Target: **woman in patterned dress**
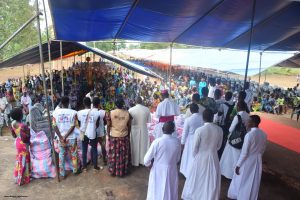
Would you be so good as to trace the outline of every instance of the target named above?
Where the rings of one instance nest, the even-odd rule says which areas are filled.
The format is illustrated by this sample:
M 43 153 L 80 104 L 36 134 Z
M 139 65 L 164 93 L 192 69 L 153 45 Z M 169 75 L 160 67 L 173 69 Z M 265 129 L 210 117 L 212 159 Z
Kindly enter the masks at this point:
M 118 99 L 115 104 L 117 108 L 111 111 L 109 116 L 107 134 L 108 132 L 109 140 L 108 166 L 109 173 L 114 176 L 118 176 L 122 177 L 128 173 L 130 161 L 130 140 L 129 135 L 131 128 L 131 117 L 128 111 L 124 109 L 124 99 Z
M 30 155 L 29 151 L 30 137 L 30 131 L 28 127 L 24 124 L 21 122 L 23 117 L 23 113 L 21 108 L 16 108 L 11 111 L 11 117 L 14 121 L 12 123 L 12 130 L 11 128 L 12 136 L 17 139 L 15 139 L 15 143 L 17 152 L 16 159 L 16 164 L 14 172 L 15 183 L 19 185 L 28 184 L 30 181 Z

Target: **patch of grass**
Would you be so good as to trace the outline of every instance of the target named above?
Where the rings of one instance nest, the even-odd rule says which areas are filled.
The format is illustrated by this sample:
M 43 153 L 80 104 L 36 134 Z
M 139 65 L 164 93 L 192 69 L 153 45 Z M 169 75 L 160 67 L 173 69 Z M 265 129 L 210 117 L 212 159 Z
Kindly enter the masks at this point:
M 295 75 L 300 74 L 300 68 L 290 68 L 274 66 L 269 68 L 268 68 L 262 72 L 262 74 L 266 72 L 267 72 L 268 75 L 276 74 L 277 75 L 284 75 L 291 76 Z

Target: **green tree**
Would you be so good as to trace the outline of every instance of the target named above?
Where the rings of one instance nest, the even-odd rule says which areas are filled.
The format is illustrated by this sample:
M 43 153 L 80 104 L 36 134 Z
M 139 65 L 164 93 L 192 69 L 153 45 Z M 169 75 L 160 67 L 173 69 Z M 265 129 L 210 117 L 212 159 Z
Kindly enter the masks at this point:
M 0 2 L 0 45 L 7 39 L 21 26 L 28 20 L 35 15 L 35 11 L 34 7 L 29 4 L 29 0 L 5 0 Z M 23 30 L 12 40 L 2 49 L 0 51 L 0 62 L 12 56 L 29 47 L 38 43 L 38 35 L 35 23 L 32 23 Z

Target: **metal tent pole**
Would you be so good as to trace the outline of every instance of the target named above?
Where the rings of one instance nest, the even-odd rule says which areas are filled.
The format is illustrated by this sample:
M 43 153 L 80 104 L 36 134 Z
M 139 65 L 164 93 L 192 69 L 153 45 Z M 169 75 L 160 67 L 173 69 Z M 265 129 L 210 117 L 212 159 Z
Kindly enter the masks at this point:
M 25 85 L 25 66 L 23 64 L 23 81 Z
M 64 74 L 63 64 L 62 53 L 62 41 L 60 41 L 60 54 L 61 60 L 60 58 L 61 62 L 61 74 L 62 88 L 62 96 L 64 96 L 65 95 L 64 90 L 64 76 L 63 78 Z
M 47 16 L 45 7 L 45 3 L 44 0 L 43 1 L 43 7 L 45 15 L 46 31 L 47 40 L 48 46 L 48 56 L 49 62 L 50 79 L 51 98 L 51 104 L 52 110 L 54 110 L 54 106 L 53 95 L 54 97 L 53 88 L 53 73 L 52 68 L 51 51 L 51 43 L 49 39 L 49 34 L 48 27 Z
M 262 52 L 260 52 L 260 58 L 259 71 L 259 86 L 260 84 L 261 75 L 261 71 L 262 57 Z
M 173 43 L 171 43 L 170 46 L 170 58 L 169 73 L 169 79 L 168 77 L 169 81 L 169 86 L 170 94 L 171 96 L 171 75 L 172 69 L 171 71 L 172 65 L 172 55 L 173 47 Z
M 250 56 L 251 45 L 252 41 L 253 31 L 254 20 L 255 14 L 256 0 L 253 0 L 252 14 L 251 23 L 250 35 L 248 49 L 247 56 L 246 67 L 244 81 L 244 86 L 246 85 L 248 73 L 249 60 Z
M 52 155 L 54 158 L 54 162 L 56 169 L 57 176 L 58 182 L 60 181 L 59 174 L 58 166 L 56 161 L 58 160 L 56 153 L 55 155 L 54 144 L 53 134 L 52 123 L 49 108 L 48 96 L 46 87 L 45 74 L 44 64 L 42 46 L 42 40 L 41 36 L 40 21 L 39 16 L 38 14 L 37 21 L 37 25 L 39 37 L 39 49 L 40 59 L 42 71 L 43 84 L 44 92 L 46 96 L 46 106 L 48 118 L 48 120 L 50 128 L 50 134 L 52 145 Z M 36 12 L 39 13 L 39 7 L 38 0 L 36 0 Z

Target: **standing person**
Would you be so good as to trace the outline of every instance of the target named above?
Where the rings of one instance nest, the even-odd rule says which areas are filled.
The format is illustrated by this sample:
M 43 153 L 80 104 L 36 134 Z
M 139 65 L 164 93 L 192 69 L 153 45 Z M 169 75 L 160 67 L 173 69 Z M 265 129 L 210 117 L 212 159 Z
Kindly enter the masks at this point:
M 22 97 L 21 98 L 21 105 L 23 106 L 23 110 L 26 115 L 29 114 L 29 110 L 30 110 L 32 105 L 32 101 L 30 97 L 27 93 L 27 91 L 26 89 L 23 93 Z
M 148 188 L 147 195 L 147 200 L 178 200 L 178 173 L 177 164 L 180 159 L 180 141 L 176 138 L 171 136 L 175 129 L 175 125 L 173 121 L 170 121 L 163 124 L 163 136 L 155 140 L 154 140 L 144 158 L 144 163 L 146 167 L 151 167 L 149 178 Z
M 244 87 L 246 95 L 245 99 L 244 100 L 248 107 L 248 110 L 251 111 L 251 107 L 253 100 L 253 93 L 250 88 L 250 83 L 248 82 L 246 82 Z
M 99 145 L 100 143 L 101 149 L 102 157 L 104 165 L 107 165 L 107 159 L 106 144 L 106 140 L 105 125 L 106 111 L 101 108 L 100 103 L 101 101 L 99 97 L 95 97 L 93 101 L 93 107 L 98 109 L 98 110 L 100 117 L 99 122 L 99 126 L 96 131 L 98 140 Z
M 192 103 L 197 104 L 198 106 L 198 111 L 201 116 L 202 116 L 203 112 L 205 109 L 200 103 L 200 95 L 197 93 L 196 93 L 192 95 Z M 186 107 L 188 107 L 186 112 L 185 117 L 186 118 L 190 117 L 192 114 L 191 109 L 190 111 L 190 106 L 191 104 Z
M 151 123 L 151 118 L 150 111 L 148 108 L 143 105 L 143 101 L 141 97 L 137 97 L 136 101 L 137 105 L 129 109 L 129 112 L 133 119 L 132 119 L 130 140 L 131 146 L 131 161 L 133 166 L 139 166 L 139 164 L 143 164 L 143 160 L 148 148 L 149 142 L 149 138 L 148 134 L 147 123 Z
M 16 138 L 15 143 L 16 148 L 17 152 L 16 160 L 16 164 L 14 172 L 15 183 L 19 185 L 28 184 L 30 181 L 30 154 L 29 150 L 30 138 L 30 131 L 28 127 L 24 124 L 21 122 L 23 118 L 23 114 L 22 109 L 18 108 L 16 108 L 11 111 L 11 117 L 14 121 L 12 124 L 12 129 L 11 129 L 13 138 Z
M 167 90 L 163 90 L 162 93 L 163 102 L 159 103 L 155 114 L 158 119 L 159 119 L 159 123 L 156 125 L 154 133 L 155 134 L 155 138 L 158 138 L 162 136 L 163 132 L 162 133 L 162 128 L 164 123 L 170 121 L 174 121 L 174 117 L 179 115 L 180 114 L 180 110 L 178 104 L 177 106 L 176 102 L 169 98 L 169 94 Z M 174 132 L 173 135 L 176 135 L 176 132 Z
M 9 118 L 8 116 L 10 111 L 9 108 L 7 99 L 5 95 L 1 92 L 0 93 L 0 113 L 3 117 L 4 118 L 3 122 L 5 119 L 6 126 L 8 127 Z
M 181 140 L 182 150 L 183 148 L 182 158 L 180 168 L 180 172 L 186 177 L 188 177 L 188 174 L 190 170 L 191 164 L 193 160 L 193 150 L 194 134 L 197 128 L 201 127 L 204 123 L 203 124 L 202 112 L 200 115 L 199 110 L 199 108 L 197 104 L 194 103 L 190 105 L 190 110 L 192 114 L 192 115 L 185 120 L 183 132 Z
M 92 161 L 95 170 L 100 170 L 97 163 L 97 157 L 98 159 L 97 150 L 97 144 L 96 129 L 97 129 L 99 125 L 100 115 L 97 108 L 92 108 L 91 110 L 91 101 L 89 97 L 85 97 L 83 100 L 84 109 L 78 112 L 78 120 L 80 123 L 80 131 L 84 133 L 84 137 L 82 141 L 82 151 L 83 171 L 86 172 L 87 170 L 87 154 L 88 144 L 90 144 L 92 149 L 91 148 L 91 153 Z
M 110 112 L 110 119 L 107 126 L 107 132 L 109 136 L 109 141 L 108 164 L 108 169 L 110 174 L 121 177 L 127 175 L 129 170 L 130 156 L 130 141 L 131 121 L 131 117 L 128 111 L 124 109 L 124 103 L 123 99 L 119 98 L 115 103 L 117 108 L 111 111 Z
M 267 136 L 259 127 L 261 121 L 259 115 L 253 115 L 249 117 L 248 126 L 250 130 L 245 137 L 244 143 L 241 154 L 238 161 L 236 165 L 235 172 L 233 179 L 230 185 L 228 193 L 228 197 L 232 199 L 243 199 L 254 200 L 258 199 L 258 196 L 261 178 L 262 172 L 262 156 L 266 148 Z
M 189 200 L 218 200 L 220 195 L 221 183 L 221 176 L 220 171 L 219 160 L 217 152 L 220 148 L 222 143 L 223 134 L 221 128 L 213 123 L 213 114 L 211 110 L 206 109 L 203 113 L 203 119 L 205 123 L 204 125 L 196 130 L 194 138 L 194 143 L 193 152 L 194 160 L 184 186 L 182 195 L 182 199 Z
M 228 140 L 227 142 L 223 153 L 223 154 L 220 161 L 221 170 L 221 174 L 227 178 L 232 180 L 233 176 L 235 167 L 240 155 L 241 151 L 241 149 L 236 148 L 230 145 Z M 239 123 L 243 123 L 245 127 L 247 123 L 249 118 L 249 114 L 246 112 L 247 106 L 247 104 L 243 101 L 241 101 L 237 103 L 237 109 L 238 113 L 237 114 L 234 118 L 229 129 L 229 134 L 232 134 L 233 132 L 236 128 Z M 240 115 L 241 120 L 240 122 L 239 117 Z
M 214 99 L 215 98 L 212 98 L 208 97 L 209 91 L 207 87 L 203 87 L 205 88 L 202 88 L 202 95 L 203 97 L 201 98 L 199 103 L 205 108 L 208 109 L 210 109 L 215 115 L 218 111 L 217 105 L 216 103 Z
M 209 81 L 209 88 L 208 86 L 209 90 L 208 97 L 210 98 L 214 98 L 214 94 L 216 89 L 216 80 L 214 78 L 210 78 Z
M 73 169 L 73 173 L 76 174 L 81 173 L 78 169 L 78 156 L 77 141 L 76 137 L 74 133 L 74 130 L 77 119 L 77 112 L 74 110 L 68 108 L 69 106 L 69 97 L 65 96 L 61 98 L 61 108 L 57 109 L 53 112 L 53 123 L 54 129 L 59 139 L 59 166 L 60 176 L 64 178 L 65 176 L 65 154 L 67 154 L 68 153 L 71 157 L 71 162 Z
M 201 78 L 201 81 L 199 83 L 199 92 L 201 99 L 202 97 L 202 88 L 207 87 L 207 84 L 204 78 Z
M 230 91 L 225 93 L 225 102 L 220 105 L 218 112 L 217 118 L 214 119 L 214 122 L 220 126 L 222 127 L 223 133 L 223 139 L 222 146 L 219 151 L 218 154 L 219 154 L 219 158 L 221 158 L 221 156 L 225 147 L 227 140 L 229 132 L 230 124 L 231 124 L 231 120 L 230 116 L 235 104 L 234 103 L 232 100 L 232 91 L 231 93 Z

